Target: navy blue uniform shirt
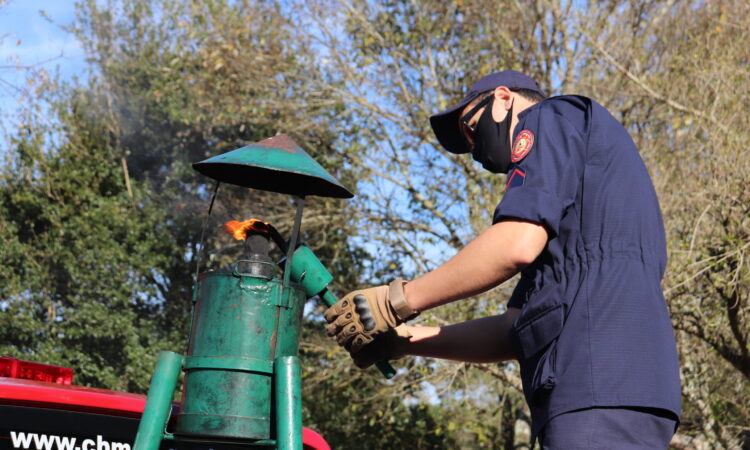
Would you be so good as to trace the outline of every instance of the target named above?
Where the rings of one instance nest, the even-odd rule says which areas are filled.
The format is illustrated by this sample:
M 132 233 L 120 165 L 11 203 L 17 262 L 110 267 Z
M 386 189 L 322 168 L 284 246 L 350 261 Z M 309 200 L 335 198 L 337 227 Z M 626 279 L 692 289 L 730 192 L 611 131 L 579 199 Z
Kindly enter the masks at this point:
M 506 182 L 506 193 L 494 213 L 494 223 L 507 218 L 518 218 L 545 225 L 550 239 L 540 256 L 524 270 L 507 306 L 523 309 L 510 334 L 520 365 L 524 391 L 532 413 L 532 432 L 535 436 L 550 418 L 567 411 L 585 408 L 628 406 L 662 408 L 679 416 L 681 403 L 678 360 L 673 330 L 660 285 L 667 261 L 664 227 L 657 197 L 645 166 L 627 131 L 606 109 L 586 97 L 574 96 L 551 97 L 521 112 L 514 133 L 513 160 Z

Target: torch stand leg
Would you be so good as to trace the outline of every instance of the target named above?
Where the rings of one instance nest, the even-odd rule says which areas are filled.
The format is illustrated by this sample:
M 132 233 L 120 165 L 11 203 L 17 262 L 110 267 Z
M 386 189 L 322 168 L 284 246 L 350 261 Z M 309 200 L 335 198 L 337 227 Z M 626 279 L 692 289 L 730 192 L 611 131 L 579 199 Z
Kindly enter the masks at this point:
M 276 359 L 275 364 L 276 433 L 277 446 L 278 450 L 302 450 L 302 428 L 301 377 L 300 362 L 297 356 L 284 356 Z
M 159 355 L 156 367 L 152 379 L 144 411 L 139 426 L 133 450 L 158 450 L 162 441 L 171 410 L 172 400 L 180 372 L 184 356 L 171 352 L 162 351 Z

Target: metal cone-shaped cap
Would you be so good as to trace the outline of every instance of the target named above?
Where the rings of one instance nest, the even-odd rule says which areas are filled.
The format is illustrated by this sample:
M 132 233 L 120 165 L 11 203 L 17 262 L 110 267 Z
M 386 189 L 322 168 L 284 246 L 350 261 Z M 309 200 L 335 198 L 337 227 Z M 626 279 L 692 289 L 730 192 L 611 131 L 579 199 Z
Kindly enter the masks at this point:
M 250 188 L 300 196 L 313 195 L 340 198 L 350 198 L 354 195 L 336 180 L 298 145 L 286 135 L 279 135 L 193 164 L 193 168 L 202 174 L 222 182 Z

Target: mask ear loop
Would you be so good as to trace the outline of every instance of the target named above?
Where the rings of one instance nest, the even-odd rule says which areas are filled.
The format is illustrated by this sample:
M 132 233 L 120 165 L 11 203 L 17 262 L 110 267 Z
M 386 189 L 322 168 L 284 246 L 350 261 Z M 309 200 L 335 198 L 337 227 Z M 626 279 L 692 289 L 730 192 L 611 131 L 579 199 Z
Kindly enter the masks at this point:
M 512 115 L 514 103 L 515 98 L 513 97 L 510 108 L 509 109 L 507 115 L 508 113 L 507 122 L 507 128 L 506 133 L 508 137 L 509 141 L 509 149 L 510 147 L 512 152 L 512 149 L 513 139 L 511 125 L 512 127 L 512 119 L 513 119 Z

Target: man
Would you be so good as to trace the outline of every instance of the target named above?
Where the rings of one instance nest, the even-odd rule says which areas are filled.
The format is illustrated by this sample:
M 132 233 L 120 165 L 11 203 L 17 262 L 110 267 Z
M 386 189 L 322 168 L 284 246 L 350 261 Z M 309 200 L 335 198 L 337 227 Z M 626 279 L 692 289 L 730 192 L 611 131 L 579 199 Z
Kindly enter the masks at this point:
M 439 268 L 407 283 L 399 279 L 386 286 L 351 292 L 326 312 L 327 332 L 346 348 L 360 368 L 383 358 L 393 359 L 407 354 L 474 362 L 493 362 L 516 358 L 520 364 L 524 393 L 532 414 L 532 436 L 539 436 L 543 448 L 558 449 L 587 448 L 666 448 L 675 430 L 680 411 L 680 386 L 675 340 L 660 284 L 667 261 L 664 229 L 656 195 L 646 169 L 628 133 L 603 107 L 583 96 L 563 96 L 546 99 L 537 84 L 523 73 L 507 70 L 482 77 L 456 107 L 432 116 L 430 122 L 440 144 L 452 153 L 469 153 L 490 172 L 507 174 L 504 197 L 495 211 L 493 225 Z M 521 276 L 504 314 L 443 327 L 414 327 L 403 324 L 422 311 L 483 292 L 521 272 Z

